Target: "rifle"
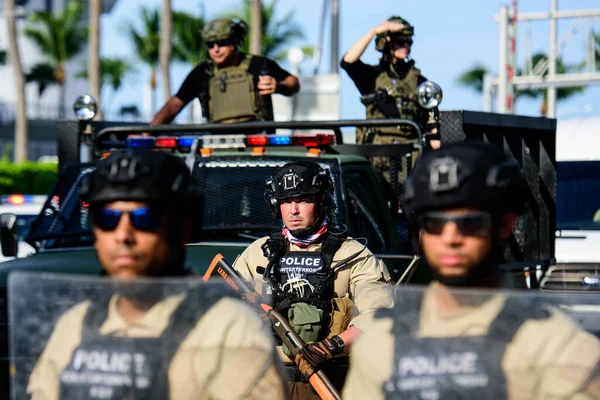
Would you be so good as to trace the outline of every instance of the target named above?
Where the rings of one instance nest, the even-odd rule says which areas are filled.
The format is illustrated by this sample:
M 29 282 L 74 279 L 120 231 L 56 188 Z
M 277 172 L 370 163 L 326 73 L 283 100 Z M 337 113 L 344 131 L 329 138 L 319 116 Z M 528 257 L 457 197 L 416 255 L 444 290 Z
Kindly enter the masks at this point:
M 360 100 L 362 104 L 366 106 L 371 104 L 375 104 L 379 108 L 386 118 L 391 119 L 400 119 L 401 117 L 400 113 L 396 105 L 393 97 L 389 95 L 385 89 L 379 88 L 375 92 L 365 95 L 361 96 Z
M 224 258 L 221 254 L 217 254 L 214 258 L 202 279 L 205 281 L 212 277 L 220 277 L 235 291 L 247 299 L 258 295 L 253 287 L 241 277 L 238 273 Z M 304 342 L 284 317 L 269 305 L 264 303 L 259 303 L 260 309 L 266 318 L 270 321 L 275 332 L 281 339 L 288 348 L 294 357 L 305 346 Z M 325 400 L 342 400 L 340 395 L 324 373 L 323 371 L 318 371 L 309 376 L 309 381 L 312 386 L 320 397 Z

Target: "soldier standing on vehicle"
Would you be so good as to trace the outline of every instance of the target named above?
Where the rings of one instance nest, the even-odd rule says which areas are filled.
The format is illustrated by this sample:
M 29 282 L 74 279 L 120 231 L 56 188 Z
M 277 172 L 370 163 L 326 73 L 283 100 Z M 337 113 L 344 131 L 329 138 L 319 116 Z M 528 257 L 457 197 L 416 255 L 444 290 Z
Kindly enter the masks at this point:
M 403 118 L 415 121 L 421 125 L 430 136 L 430 146 L 437 149 L 440 145 L 439 136 L 438 108 L 428 110 L 419 106 L 416 95 L 418 85 L 427 80 L 415 66 L 415 61 L 408 58 L 413 44 L 414 27 L 401 17 L 393 16 L 387 20 L 371 29 L 349 49 L 343 57 L 340 65 L 348 74 L 355 84 L 361 95 L 375 94 L 379 90 L 383 96 L 389 99 L 388 103 L 392 105 L 392 110 L 388 110 L 380 103 L 373 101 L 366 105 L 367 118 Z M 370 128 L 357 130 L 357 143 L 389 144 L 394 143 L 416 143 L 418 137 L 413 128 L 408 126 L 394 127 Z M 368 65 L 362 62 L 360 58 L 374 36 L 376 49 L 381 52 L 382 56 L 378 65 Z M 393 116 L 391 112 L 399 114 Z
M 200 100 L 203 114 L 209 122 L 227 123 L 249 121 L 273 121 L 273 109 L 271 95 L 276 93 L 289 96 L 298 92 L 300 87 L 297 77 L 282 69 L 275 61 L 261 56 L 242 53 L 239 47 L 247 33 L 247 24 L 243 21 L 228 19 L 216 19 L 208 23 L 201 32 L 208 49 L 209 60 L 195 67 L 187 77 L 176 95 L 171 97 L 154 118 L 151 124 L 156 125 L 170 123 L 183 108 L 196 97 Z
M 89 204 L 97 256 L 106 273 L 118 283 L 116 292 L 104 302 L 83 302 L 70 309 L 60 318 L 30 378 L 28 390 L 33 399 L 58 400 L 94 398 L 93 393 L 101 393 L 103 399 L 144 398 L 169 399 L 262 398 L 281 399 L 286 397 L 284 384 L 274 364 L 273 342 L 262 321 L 245 302 L 229 297 L 220 297 L 210 305 L 203 302 L 202 285 L 194 294 L 156 295 L 135 288 L 137 278 L 149 277 L 162 278 L 182 277 L 191 274 L 184 266 L 185 249 L 192 223 L 190 217 L 198 207 L 197 199 L 189 189 L 190 173 L 183 161 L 169 154 L 147 150 L 135 151 L 119 151 L 100 161 L 81 189 L 82 199 Z M 103 372 L 115 372 L 103 381 L 94 380 L 98 374 L 90 364 L 99 364 L 88 359 L 94 354 L 107 354 Z M 148 367 L 143 360 L 153 360 L 156 356 L 153 351 L 162 356 L 158 361 L 159 368 Z M 147 387 L 140 388 L 137 383 L 144 381 Z M 144 370 L 148 375 L 138 375 Z
M 267 180 L 265 198 L 273 209 L 275 218 L 283 218 L 283 228 L 252 243 L 236 260 L 234 266 L 241 276 L 254 285 L 258 293 L 271 297 L 273 307 L 289 318 L 291 324 L 308 345 L 293 360 L 286 355 L 280 354 L 285 364 L 292 399 L 319 399 L 306 378 L 316 370 L 323 369 L 334 385 L 341 389 L 347 368 L 347 355 L 353 342 L 369 325 L 376 307 L 390 307 L 393 303 L 389 273 L 382 261 L 377 259 L 365 246 L 337 229 L 332 222 L 335 211 L 332 195 L 332 181 L 326 169 L 311 161 L 296 161 L 285 165 L 272 177 Z
M 523 207 L 527 190 L 517 163 L 506 158 L 500 148 L 485 143 L 457 143 L 423 155 L 406 183 L 404 206 L 418 225 L 420 244 L 428 266 L 436 279 L 416 301 L 410 299 L 411 288 L 397 289 L 397 308 L 379 311 L 373 329 L 361 336 L 353 348 L 350 371 L 344 391 L 344 399 L 425 398 L 565 399 L 600 399 L 600 342 L 556 308 L 542 307 L 539 299 L 525 301 L 536 294 L 523 293 L 521 298 L 510 298 L 494 289 L 484 301 L 477 301 L 483 288 L 499 289 L 499 263 L 502 257 L 502 242 L 508 239 L 517 216 Z M 407 308 L 411 301 L 416 304 L 414 310 Z M 408 300 L 399 306 L 404 293 Z

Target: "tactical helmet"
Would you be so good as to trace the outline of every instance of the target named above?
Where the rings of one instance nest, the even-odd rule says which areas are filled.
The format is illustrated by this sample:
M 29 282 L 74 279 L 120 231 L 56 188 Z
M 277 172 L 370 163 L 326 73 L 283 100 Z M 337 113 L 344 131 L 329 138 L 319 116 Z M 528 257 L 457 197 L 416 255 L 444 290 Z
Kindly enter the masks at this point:
M 181 159 L 168 153 L 143 149 L 138 150 L 120 150 L 115 152 L 108 157 L 98 162 L 96 169 L 83 180 L 80 192 L 82 200 L 92 205 L 116 201 L 137 201 L 162 204 L 166 206 L 187 208 L 192 207 L 200 208 L 198 203 L 192 205 L 193 199 L 198 200 L 198 196 L 193 196 L 189 190 L 190 178 L 190 171 Z
M 404 185 L 403 207 L 409 216 L 413 217 L 425 211 L 467 207 L 471 207 L 487 211 L 495 215 L 501 215 L 507 212 L 520 212 L 524 205 L 524 194 L 526 187 L 518 163 L 513 160 L 508 160 L 500 148 L 494 145 L 480 142 L 462 142 L 444 146 L 435 151 L 424 153 Z
M 327 201 L 326 197 L 332 189 L 333 185 L 329 172 L 318 164 L 311 161 L 301 160 L 288 163 L 278 170 L 276 174 L 265 181 L 266 188 L 265 193 L 265 199 L 271 207 L 275 218 L 281 218 L 279 205 L 279 201 L 283 199 L 311 195 L 315 197 L 315 202 L 319 208 L 322 218 Z
M 248 27 L 245 21 L 241 20 L 224 18 L 220 19 L 216 19 L 211 21 L 205 25 L 202 31 L 202 37 L 205 42 L 215 42 L 221 40 L 226 40 L 231 39 L 239 42 L 243 41 L 246 36 L 248 31 Z
M 400 31 L 393 33 L 396 34 L 411 36 L 411 38 L 414 34 L 414 27 L 407 21 L 399 16 L 393 16 L 387 19 L 391 22 L 396 22 L 404 25 L 404 28 Z M 376 49 L 381 52 L 384 52 L 388 42 L 387 37 L 390 32 L 386 31 L 376 36 L 375 43 Z

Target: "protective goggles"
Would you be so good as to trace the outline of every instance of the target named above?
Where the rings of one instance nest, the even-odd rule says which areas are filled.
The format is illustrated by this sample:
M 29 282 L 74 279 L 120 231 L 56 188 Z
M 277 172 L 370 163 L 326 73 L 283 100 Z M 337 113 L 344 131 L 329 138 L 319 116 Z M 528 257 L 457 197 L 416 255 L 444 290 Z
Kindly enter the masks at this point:
M 151 232 L 157 230 L 160 225 L 162 217 L 162 214 L 155 209 L 148 207 L 143 207 L 128 211 L 124 211 L 107 208 L 103 208 L 98 210 L 93 213 L 93 221 L 95 226 L 104 231 L 112 231 L 116 229 L 123 214 L 128 214 L 130 222 L 135 229 L 142 231 Z
M 436 235 L 441 234 L 446 224 L 450 222 L 455 224 L 459 233 L 464 236 L 485 236 L 489 231 L 493 219 L 489 213 L 482 212 L 478 212 L 459 214 L 449 214 L 442 212 L 427 212 L 419 217 L 419 223 L 422 230 L 429 234 Z
M 412 46 L 413 42 L 413 40 L 409 38 L 405 37 L 391 37 L 391 42 L 396 45 L 401 46 L 405 46 L 403 45 L 408 44 L 410 46 Z
M 231 45 L 231 41 L 228 39 L 222 39 L 222 40 L 206 42 L 207 48 L 210 49 L 211 49 L 216 45 L 219 47 L 223 47 Z

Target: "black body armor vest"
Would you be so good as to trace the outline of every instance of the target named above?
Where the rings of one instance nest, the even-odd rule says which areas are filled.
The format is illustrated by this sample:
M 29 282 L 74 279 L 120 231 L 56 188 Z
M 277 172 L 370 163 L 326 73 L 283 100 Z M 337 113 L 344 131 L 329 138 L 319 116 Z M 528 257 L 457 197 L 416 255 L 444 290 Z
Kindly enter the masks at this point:
M 170 399 L 168 369 L 174 355 L 185 338 L 208 309 L 221 298 L 201 290 L 192 290 L 172 314 L 168 325 L 159 338 L 137 338 L 100 335 L 98 330 L 107 318 L 110 298 L 92 304 L 85 315 L 83 322 L 81 343 L 73 352 L 70 363 L 60 376 L 60 399 L 65 400 L 94 399 L 112 400 L 133 399 L 139 400 Z
M 504 307 L 489 327 L 487 336 L 473 336 L 438 338 L 417 338 L 410 334 L 419 323 L 413 318 L 394 318 L 392 331 L 395 337 L 393 373 L 389 380 L 384 383 L 385 400 L 408 399 L 507 399 L 507 385 L 502 363 L 507 344 L 511 342 L 514 336 L 524 322 L 529 319 L 544 319 L 550 316 L 549 311 L 539 308 L 534 316 L 525 314 L 517 299 L 507 299 Z M 391 310 L 379 310 L 376 317 L 393 317 Z

